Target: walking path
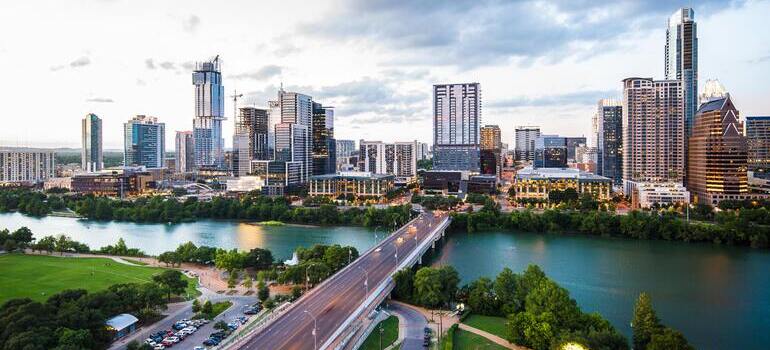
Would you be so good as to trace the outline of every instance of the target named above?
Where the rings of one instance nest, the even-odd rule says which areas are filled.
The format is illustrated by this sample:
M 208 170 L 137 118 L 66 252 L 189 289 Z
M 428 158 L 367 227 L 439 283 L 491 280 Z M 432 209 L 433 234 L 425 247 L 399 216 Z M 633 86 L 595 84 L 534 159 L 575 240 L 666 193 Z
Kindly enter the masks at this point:
M 459 322 L 458 328 L 462 330 L 470 332 L 483 337 L 499 345 L 509 349 L 518 350 L 528 350 L 528 348 L 509 343 L 508 341 L 498 336 L 476 328 L 467 325 Z
M 389 311 L 398 317 L 399 321 L 399 336 L 396 344 L 401 344 L 400 350 L 423 350 L 424 329 L 427 325 L 427 320 L 424 315 L 410 305 L 395 301 L 391 301 Z

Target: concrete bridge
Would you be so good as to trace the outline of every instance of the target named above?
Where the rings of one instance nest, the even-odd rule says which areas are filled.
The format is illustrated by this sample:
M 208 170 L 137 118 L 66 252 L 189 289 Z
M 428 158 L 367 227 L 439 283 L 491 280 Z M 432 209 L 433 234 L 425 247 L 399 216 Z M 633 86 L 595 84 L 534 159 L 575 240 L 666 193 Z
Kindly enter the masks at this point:
M 305 294 L 301 298 L 284 309 L 268 323 L 259 327 L 251 334 L 227 347 L 231 349 L 263 349 L 267 350 L 280 349 L 303 350 L 330 349 L 353 349 L 360 338 L 366 333 L 365 329 L 375 308 L 387 298 L 394 287 L 392 276 L 395 272 L 421 262 L 423 256 L 443 235 L 450 222 L 448 215 L 444 213 L 421 213 L 418 217 L 409 222 L 362 255 L 356 260 Z

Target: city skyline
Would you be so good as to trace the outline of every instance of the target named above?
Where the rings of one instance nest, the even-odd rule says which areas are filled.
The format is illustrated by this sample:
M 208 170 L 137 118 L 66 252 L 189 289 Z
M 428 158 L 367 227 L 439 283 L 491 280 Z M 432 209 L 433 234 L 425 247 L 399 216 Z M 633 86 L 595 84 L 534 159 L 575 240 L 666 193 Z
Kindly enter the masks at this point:
M 260 5 L 276 15 L 264 24 L 284 23 L 271 30 L 232 24 L 207 13 L 202 5 L 193 3 L 181 13 L 171 4 L 152 4 L 159 13 L 142 19 L 161 30 L 127 27 L 139 13 L 126 2 L 95 3 L 86 13 L 73 13 L 55 3 L 41 9 L 24 3 L 12 11 L 3 11 L 3 27 L 21 22 L 32 26 L 40 20 L 39 28 L 56 28 L 56 33 L 39 39 L 34 31 L 25 40 L 51 43 L 60 55 L 44 54 L 21 38 L 11 37 L 0 46 L 0 59 L 26 69 L 9 73 L 19 85 L 1 87 L 3 95 L 15 101 L 8 113 L 26 115 L 21 108 L 44 96 L 50 102 L 27 118 L 13 119 L 0 132 L 0 144 L 7 146 L 52 147 L 79 147 L 77 120 L 91 112 L 104 119 L 104 149 L 122 149 L 120 124 L 135 114 L 153 115 L 167 123 L 167 140 L 177 131 L 188 130 L 194 113 L 190 85 L 191 63 L 221 54 L 223 83 L 227 97 L 236 89 L 245 96 L 238 104 L 265 108 L 283 81 L 286 90 L 304 93 L 336 107 L 335 137 L 354 140 L 374 131 L 382 141 L 431 140 L 431 85 L 441 83 L 477 81 L 483 85 L 484 114 L 480 123 L 501 125 L 503 143 L 512 144 L 515 125 L 540 125 L 546 133 L 591 137 L 590 119 L 599 98 L 619 98 L 622 76 L 664 77 L 662 61 L 667 19 L 680 4 L 649 5 L 633 3 L 610 5 L 595 2 L 580 10 L 565 4 L 547 5 L 529 2 L 513 6 L 446 4 L 422 10 L 418 4 L 380 4 L 382 12 L 370 4 L 312 4 L 321 13 L 343 5 L 346 13 L 361 13 L 379 26 L 390 16 L 411 15 L 418 9 L 450 18 L 464 12 L 488 19 L 491 25 L 476 23 L 490 39 L 477 41 L 481 53 L 458 54 L 457 50 L 474 48 L 474 44 L 460 38 L 464 28 L 454 28 L 445 37 L 433 30 L 406 38 L 388 25 L 381 34 L 357 20 L 344 25 L 323 24 L 320 20 L 287 21 L 290 6 Z M 761 98 L 770 90 L 770 83 L 751 78 L 770 71 L 768 36 L 759 28 L 761 15 L 770 9 L 766 1 L 733 2 L 706 2 L 694 5 L 698 23 L 699 86 L 716 77 L 727 87 L 746 116 L 764 114 L 770 103 Z M 534 34 L 529 48 L 519 45 L 493 50 L 491 41 L 503 34 L 522 39 L 517 33 L 508 33 L 495 26 L 519 11 L 538 15 L 532 21 L 538 22 L 553 17 L 557 22 L 541 29 L 557 35 L 549 40 Z M 408 57 L 397 57 L 397 48 L 435 47 L 448 49 L 442 59 L 427 59 L 420 49 Z M 232 148 L 233 104 L 224 102 L 225 118 L 222 134 L 227 148 Z M 742 25 L 725 32 L 721 24 L 740 17 Z M 719 44 L 727 39 L 740 44 L 724 53 Z M 81 89 L 64 89 L 74 79 L 87 86 Z M 590 27 L 608 25 L 606 33 L 595 33 Z M 29 123 L 49 125 L 44 131 L 29 127 Z M 627 18 L 619 25 L 611 17 Z M 566 27 L 575 34 L 563 34 Z M 415 126 L 403 129 L 404 122 Z M 416 24 L 410 16 L 404 20 Z

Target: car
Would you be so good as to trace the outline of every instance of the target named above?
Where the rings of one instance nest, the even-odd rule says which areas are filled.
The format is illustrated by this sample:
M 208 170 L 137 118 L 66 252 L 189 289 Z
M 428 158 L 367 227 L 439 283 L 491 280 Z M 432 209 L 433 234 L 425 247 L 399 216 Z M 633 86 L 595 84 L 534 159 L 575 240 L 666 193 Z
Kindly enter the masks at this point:
M 382 249 L 383 248 L 378 246 L 374 251 L 376 252 L 380 252 Z
M 174 342 L 168 339 L 164 339 L 160 344 L 166 347 L 172 347 L 174 344 Z
M 203 342 L 203 345 L 210 346 L 214 346 L 218 345 L 221 341 L 220 339 L 216 338 L 209 338 Z
M 153 347 L 153 350 L 164 350 L 166 347 L 165 346 L 161 344 L 158 344 Z
M 193 350 L 206 350 L 204 347 L 200 346 L 195 346 Z
M 248 309 L 243 312 L 246 315 L 255 315 L 259 312 L 257 310 L 253 309 Z

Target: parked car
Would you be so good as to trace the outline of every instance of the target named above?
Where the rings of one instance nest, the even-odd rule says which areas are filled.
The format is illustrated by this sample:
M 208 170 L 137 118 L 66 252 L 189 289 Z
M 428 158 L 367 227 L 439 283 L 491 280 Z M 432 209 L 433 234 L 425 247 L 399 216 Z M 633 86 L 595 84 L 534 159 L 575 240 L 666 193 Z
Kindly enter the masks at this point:
M 158 344 L 153 347 L 153 350 L 164 350 L 166 347 L 165 346 L 161 344 Z

